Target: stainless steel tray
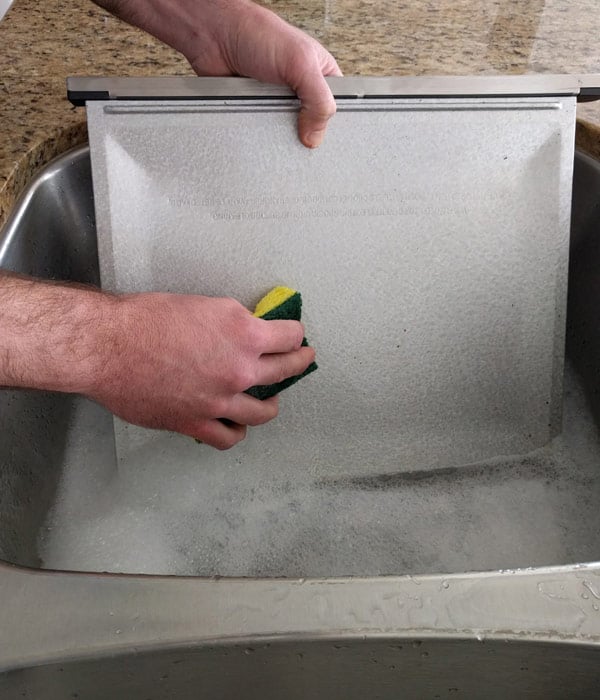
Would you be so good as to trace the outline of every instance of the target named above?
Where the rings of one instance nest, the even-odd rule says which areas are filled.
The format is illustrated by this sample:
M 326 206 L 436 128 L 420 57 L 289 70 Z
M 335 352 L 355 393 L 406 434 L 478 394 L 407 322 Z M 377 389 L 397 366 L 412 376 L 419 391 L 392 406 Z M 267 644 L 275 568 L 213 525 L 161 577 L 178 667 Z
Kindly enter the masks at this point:
M 295 132 L 297 105 L 287 92 L 238 79 L 104 83 L 109 100 L 87 101 L 102 284 L 116 291 L 158 290 L 232 296 L 251 307 L 272 285 L 285 284 L 303 292 L 307 335 L 318 350 L 320 370 L 285 395 L 279 420 L 256 431 L 234 452 L 221 455 L 183 439 L 116 424 L 118 453 L 124 466 L 159 455 L 164 467 L 189 464 L 216 471 L 233 466 L 262 479 L 276 473 L 328 476 L 378 474 L 449 467 L 530 452 L 546 445 L 560 430 L 568 241 L 576 99 L 587 80 L 566 77 L 543 80 L 338 79 L 332 82 L 339 107 L 323 146 L 312 152 L 299 145 Z M 169 100 L 142 98 L 147 95 L 169 95 Z

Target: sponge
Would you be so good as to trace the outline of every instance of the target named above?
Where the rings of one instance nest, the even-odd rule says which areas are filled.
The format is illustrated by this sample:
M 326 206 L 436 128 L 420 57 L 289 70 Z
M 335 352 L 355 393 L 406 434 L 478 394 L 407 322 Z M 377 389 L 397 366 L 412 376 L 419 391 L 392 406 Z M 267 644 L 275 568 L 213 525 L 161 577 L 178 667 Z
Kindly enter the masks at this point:
M 275 288 L 260 300 L 255 308 L 253 316 L 268 320 L 301 320 L 301 312 L 302 302 L 300 293 L 292 289 L 280 286 Z M 270 385 L 260 385 L 252 387 L 244 392 L 258 399 L 264 400 L 276 395 L 283 390 L 295 383 L 303 377 L 317 369 L 317 364 L 313 361 L 303 373 L 286 379 L 279 383 Z M 305 337 L 302 342 L 303 347 L 309 345 Z M 220 419 L 226 425 L 231 422 L 226 419 Z M 195 439 L 198 444 L 203 444 L 201 440 Z
M 292 289 L 280 286 L 275 288 L 259 301 L 254 312 L 254 316 L 267 320 L 288 319 L 300 321 L 302 302 L 300 293 Z M 260 400 L 264 400 L 273 396 L 295 383 L 303 377 L 317 369 L 317 365 L 313 361 L 302 374 L 288 378 L 277 384 L 250 387 L 246 393 Z M 303 347 L 309 345 L 305 337 L 302 342 Z

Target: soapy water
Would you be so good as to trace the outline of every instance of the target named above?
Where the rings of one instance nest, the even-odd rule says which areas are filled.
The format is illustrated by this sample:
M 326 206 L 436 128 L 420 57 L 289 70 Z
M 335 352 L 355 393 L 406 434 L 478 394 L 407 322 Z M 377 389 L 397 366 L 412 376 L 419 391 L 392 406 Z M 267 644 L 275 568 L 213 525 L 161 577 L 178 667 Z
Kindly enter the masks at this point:
M 287 469 L 284 460 L 276 471 L 267 457 L 263 466 L 245 470 L 242 447 L 212 461 L 212 450 L 184 437 L 119 426 L 127 448 L 116 463 L 110 441 L 104 453 L 91 453 L 85 427 L 103 423 L 111 440 L 112 419 L 100 408 L 84 400 L 78 406 L 65 454 L 64 468 L 57 498 L 39 537 L 39 551 L 45 569 L 209 576 L 289 576 L 293 577 L 440 573 L 561 564 L 599 559 L 600 549 L 596 534 L 600 529 L 600 445 L 597 430 L 574 372 L 566 369 L 563 433 L 548 446 L 526 455 L 457 468 L 378 475 L 367 469 L 364 476 L 332 477 Z

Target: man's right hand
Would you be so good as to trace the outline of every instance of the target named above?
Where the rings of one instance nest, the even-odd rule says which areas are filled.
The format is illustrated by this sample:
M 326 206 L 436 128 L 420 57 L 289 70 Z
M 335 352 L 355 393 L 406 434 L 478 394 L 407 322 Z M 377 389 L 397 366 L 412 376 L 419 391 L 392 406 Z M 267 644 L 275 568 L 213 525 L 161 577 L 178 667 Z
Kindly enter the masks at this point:
M 256 318 L 240 304 L 232 299 L 154 293 L 126 296 L 116 300 L 113 331 L 106 366 L 89 394 L 117 415 L 130 422 L 148 427 L 165 429 L 189 435 L 220 449 L 227 449 L 245 437 L 246 427 L 265 423 L 278 415 L 277 397 L 262 402 L 246 394 L 245 390 L 255 385 L 269 385 L 303 372 L 314 359 L 314 350 L 302 346 L 303 328 L 300 322 L 283 320 L 267 321 Z
M 191 436 L 219 449 L 227 449 L 245 437 L 246 427 L 264 423 L 277 416 L 278 398 L 261 401 L 243 393 L 252 386 L 276 383 L 304 371 L 315 358 L 312 348 L 302 347 L 303 325 L 295 321 L 266 321 L 253 317 L 249 311 L 232 299 L 154 293 L 113 296 L 93 290 L 0 275 L 0 385 L 81 393 L 101 403 L 123 420 L 145 427 L 170 430 Z

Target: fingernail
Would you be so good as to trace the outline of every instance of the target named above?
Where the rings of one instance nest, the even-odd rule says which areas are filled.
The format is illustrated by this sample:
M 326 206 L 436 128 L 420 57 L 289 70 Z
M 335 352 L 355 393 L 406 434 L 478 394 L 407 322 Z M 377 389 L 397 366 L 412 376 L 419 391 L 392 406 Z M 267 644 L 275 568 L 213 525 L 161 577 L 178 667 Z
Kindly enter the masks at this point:
M 317 148 L 323 141 L 325 133 L 325 130 L 314 130 L 316 131 L 309 132 L 306 138 L 306 144 L 311 148 Z

